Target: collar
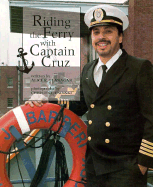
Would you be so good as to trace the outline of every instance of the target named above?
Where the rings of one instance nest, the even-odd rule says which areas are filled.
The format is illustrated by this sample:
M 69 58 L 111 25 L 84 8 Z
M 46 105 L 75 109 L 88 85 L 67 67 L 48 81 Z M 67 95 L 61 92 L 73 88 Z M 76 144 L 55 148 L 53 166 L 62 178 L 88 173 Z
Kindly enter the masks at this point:
M 108 61 L 105 65 L 107 66 L 107 70 L 105 71 L 108 71 L 111 67 L 118 59 L 122 54 L 122 50 L 120 48 L 117 53 Z M 104 65 L 104 63 L 99 59 L 101 58 L 99 58 L 98 62 L 95 68 L 95 72 L 97 72 L 100 66 L 103 65 Z

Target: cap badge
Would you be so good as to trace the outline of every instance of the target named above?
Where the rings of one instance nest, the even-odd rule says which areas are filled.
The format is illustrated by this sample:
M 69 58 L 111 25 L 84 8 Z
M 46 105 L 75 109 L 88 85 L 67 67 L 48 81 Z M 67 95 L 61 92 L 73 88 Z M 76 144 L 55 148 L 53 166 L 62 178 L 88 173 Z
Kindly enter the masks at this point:
M 104 15 L 103 10 L 99 8 L 95 10 L 94 13 L 94 17 L 96 21 L 101 21 L 103 19 Z

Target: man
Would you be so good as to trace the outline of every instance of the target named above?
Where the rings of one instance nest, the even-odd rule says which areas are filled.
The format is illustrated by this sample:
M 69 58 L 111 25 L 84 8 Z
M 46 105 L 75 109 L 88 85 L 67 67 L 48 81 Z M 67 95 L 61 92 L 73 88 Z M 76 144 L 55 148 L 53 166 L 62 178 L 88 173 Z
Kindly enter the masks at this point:
M 123 31 L 127 28 L 129 23 L 127 17 L 122 11 L 115 7 L 106 5 L 101 5 L 89 9 L 85 16 L 85 22 L 91 31 L 92 45 L 100 57 L 92 62 L 85 65 L 82 72 L 81 83 L 82 89 L 81 96 L 85 101 L 88 108 L 88 112 L 87 116 L 88 120 L 88 129 L 87 127 L 88 138 L 86 156 L 86 165 L 87 187 L 143 187 L 147 186 L 147 168 L 153 167 L 153 97 L 153 69 L 152 65 L 149 61 L 130 56 L 125 50 L 122 50 Z M 83 100 L 79 104 L 73 103 L 69 106 L 76 114 L 82 114 L 78 108 L 85 108 Z M 33 105 L 32 101 L 28 102 L 31 106 Z M 40 107 L 41 103 L 34 103 Z

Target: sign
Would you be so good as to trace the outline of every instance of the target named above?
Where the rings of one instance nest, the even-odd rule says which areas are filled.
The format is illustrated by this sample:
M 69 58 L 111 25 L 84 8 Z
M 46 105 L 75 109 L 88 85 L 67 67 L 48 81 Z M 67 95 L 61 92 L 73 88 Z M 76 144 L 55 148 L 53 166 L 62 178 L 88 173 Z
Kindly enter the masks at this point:
M 22 47 L 17 50 L 21 53 L 16 55 L 22 60 L 23 69 L 21 70 L 18 66 L 18 70 L 23 73 L 23 100 L 27 100 L 34 94 L 42 94 L 46 96 L 51 100 L 62 99 L 75 100 L 80 98 L 75 94 L 79 92 L 80 79 L 80 13 L 78 13 L 79 9 L 75 12 L 71 12 L 63 11 L 54 10 L 50 10 L 30 8 L 25 7 L 23 10 L 23 26 Z

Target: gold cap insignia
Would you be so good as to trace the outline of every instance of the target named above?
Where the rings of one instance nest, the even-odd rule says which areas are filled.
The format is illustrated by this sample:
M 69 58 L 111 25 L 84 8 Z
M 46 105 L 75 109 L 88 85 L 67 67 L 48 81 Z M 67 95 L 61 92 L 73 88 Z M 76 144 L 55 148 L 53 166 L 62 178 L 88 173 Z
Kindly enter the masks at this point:
M 99 8 L 95 10 L 94 13 L 94 17 L 96 21 L 101 21 L 103 19 L 104 15 L 103 10 Z

